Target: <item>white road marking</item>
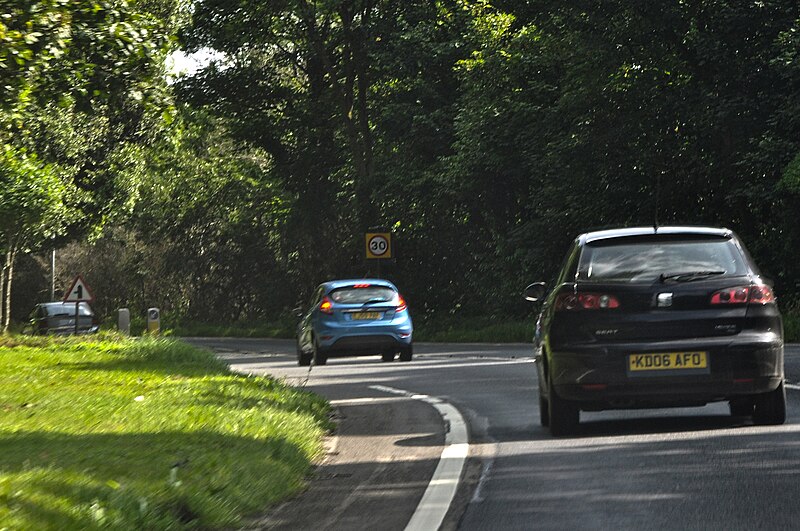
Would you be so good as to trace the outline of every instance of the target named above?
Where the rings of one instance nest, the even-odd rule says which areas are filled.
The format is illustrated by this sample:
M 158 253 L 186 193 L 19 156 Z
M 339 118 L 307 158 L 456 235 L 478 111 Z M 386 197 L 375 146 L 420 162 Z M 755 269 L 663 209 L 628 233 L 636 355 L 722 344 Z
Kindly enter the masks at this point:
M 346 399 L 330 400 L 330 403 L 335 406 L 346 405 L 375 404 L 386 403 L 390 402 L 394 402 L 398 400 L 398 398 L 392 397 L 385 398 L 352 398 Z
M 787 383 L 784 384 L 785 388 L 795 390 L 800 390 L 800 385 L 799 385 Z
M 435 530 L 440 527 L 456 493 L 469 448 L 467 425 L 463 417 L 455 407 L 438 398 L 425 395 L 413 394 L 403 390 L 374 384 L 371 389 L 424 401 L 437 409 L 443 418 L 447 431 L 445 435 L 445 445 L 436 469 L 422 498 L 404 531 L 426 531 Z

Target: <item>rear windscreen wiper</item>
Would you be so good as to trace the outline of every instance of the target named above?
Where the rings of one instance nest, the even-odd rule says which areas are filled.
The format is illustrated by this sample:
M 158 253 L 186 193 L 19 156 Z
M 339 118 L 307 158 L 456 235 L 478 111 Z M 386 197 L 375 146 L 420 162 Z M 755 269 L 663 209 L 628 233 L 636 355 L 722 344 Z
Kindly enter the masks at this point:
M 724 275 L 727 271 L 696 271 L 694 272 L 668 273 L 662 273 L 659 278 L 663 282 L 667 281 L 686 282 L 703 279 L 713 276 Z

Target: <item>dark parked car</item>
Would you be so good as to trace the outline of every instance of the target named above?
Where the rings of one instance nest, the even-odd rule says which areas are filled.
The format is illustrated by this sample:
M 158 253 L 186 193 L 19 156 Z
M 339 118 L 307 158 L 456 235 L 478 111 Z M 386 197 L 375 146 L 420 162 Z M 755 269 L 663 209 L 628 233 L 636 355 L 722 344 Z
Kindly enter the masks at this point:
M 756 424 L 781 424 L 785 422 L 784 358 L 782 321 L 770 283 L 763 278 L 737 236 L 728 229 L 682 227 L 646 227 L 593 232 L 580 235 L 571 246 L 556 281 L 544 299 L 535 334 L 535 359 L 538 367 L 540 420 L 555 435 L 569 434 L 578 427 L 581 410 L 701 406 L 714 401 L 728 401 L 732 416 L 751 416 Z M 536 302 L 548 292 L 542 282 L 526 287 L 526 298 Z
M 75 303 L 53 302 L 37 304 L 30 314 L 28 325 L 24 328 L 24 333 L 41 335 L 48 334 L 66 335 L 75 333 L 75 315 L 76 311 Z M 77 330 L 79 334 L 96 333 L 99 329 L 99 325 L 91 308 L 87 302 L 80 302 L 78 309 L 78 325 Z
M 313 359 L 315 365 L 324 365 L 329 357 L 381 354 L 383 361 L 393 361 L 398 353 L 400 361 L 412 361 L 412 339 L 413 327 L 406 303 L 392 282 L 378 279 L 330 280 L 317 287 L 298 327 L 297 355 L 299 366 L 310 365 Z

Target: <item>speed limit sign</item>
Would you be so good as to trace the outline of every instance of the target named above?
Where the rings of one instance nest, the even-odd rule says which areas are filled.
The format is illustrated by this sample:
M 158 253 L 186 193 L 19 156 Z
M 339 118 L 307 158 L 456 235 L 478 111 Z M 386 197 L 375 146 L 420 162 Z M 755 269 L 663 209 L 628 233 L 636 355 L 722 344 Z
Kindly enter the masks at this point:
M 366 233 L 366 259 L 387 259 L 392 257 L 391 233 Z

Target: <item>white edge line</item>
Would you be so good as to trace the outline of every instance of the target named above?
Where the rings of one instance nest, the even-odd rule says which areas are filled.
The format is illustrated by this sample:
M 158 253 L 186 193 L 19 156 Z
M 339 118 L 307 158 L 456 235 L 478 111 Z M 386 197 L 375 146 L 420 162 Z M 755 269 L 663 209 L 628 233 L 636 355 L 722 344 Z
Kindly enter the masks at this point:
M 787 383 L 784 384 L 785 388 L 796 390 L 800 390 L 800 385 L 799 385 Z
M 392 394 L 405 396 L 428 403 L 438 410 L 446 425 L 445 443 L 440 459 L 426 490 L 404 531 L 427 531 L 439 529 L 456 493 L 469 449 L 469 445 L 467 425 L 462 415 L 454 406 L 438 398 L 426 395 L 414 394 L 398 389 L 374 384 L 371 389 Z

